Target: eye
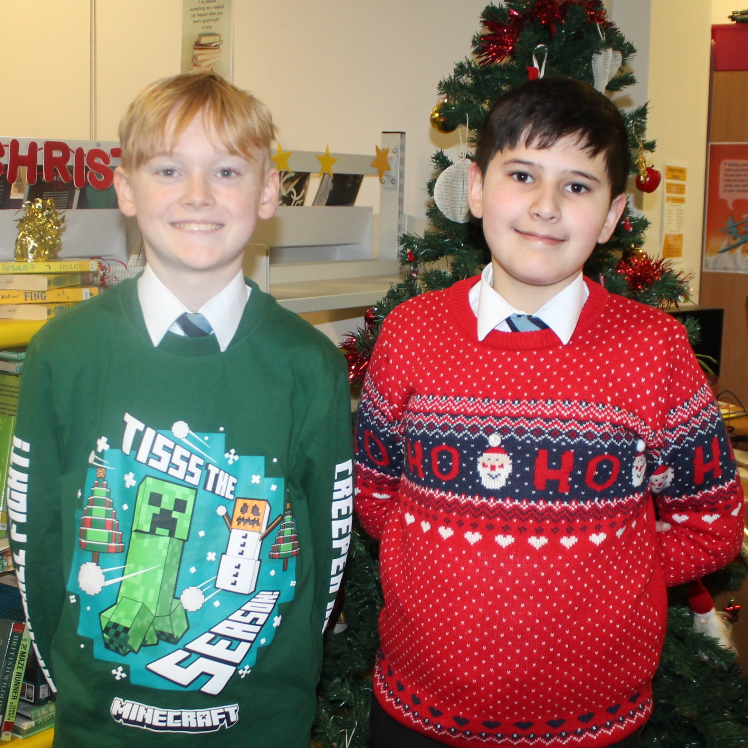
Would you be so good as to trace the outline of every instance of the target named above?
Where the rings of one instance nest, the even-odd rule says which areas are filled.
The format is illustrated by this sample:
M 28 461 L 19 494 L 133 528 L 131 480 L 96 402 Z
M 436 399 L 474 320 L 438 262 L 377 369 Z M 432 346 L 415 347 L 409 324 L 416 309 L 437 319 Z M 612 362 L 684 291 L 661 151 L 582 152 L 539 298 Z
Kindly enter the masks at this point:
M 157 170 L 157 175 L 165 177 L 172 177 L 176 175 L 176 169 L 169 167 L 165 167 Z
M 237 176 L 240 173 L 236 169 L 229 167 L 224 167 L 219 170 L 218 175 L 224 178 L 229 178 Z
M 533 180 L 531 175 L 526 172 L 521 171 L 511 172 L 510 176 L 512 179 L 523 184 L 527 183 L 531 183 Z
M 571 192 L 575 194 L 583 194 L 589 192 L 590 188 L 586 185 L 579 183 L 572 183 L 566 186 L 567 191 Z

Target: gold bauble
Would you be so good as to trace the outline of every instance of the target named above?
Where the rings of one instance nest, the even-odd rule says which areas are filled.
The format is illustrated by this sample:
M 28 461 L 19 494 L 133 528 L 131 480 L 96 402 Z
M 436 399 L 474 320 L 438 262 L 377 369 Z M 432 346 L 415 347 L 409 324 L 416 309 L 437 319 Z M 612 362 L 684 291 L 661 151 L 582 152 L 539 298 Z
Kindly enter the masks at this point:
M 444 114 L 444 109 L 447 103 L 446 99 L 435 105 L 430 114 L 430 120 L 432 127 L 438 131 L 445 134 L 451 133 L 457 129 L 456 127 L 447 125 Z

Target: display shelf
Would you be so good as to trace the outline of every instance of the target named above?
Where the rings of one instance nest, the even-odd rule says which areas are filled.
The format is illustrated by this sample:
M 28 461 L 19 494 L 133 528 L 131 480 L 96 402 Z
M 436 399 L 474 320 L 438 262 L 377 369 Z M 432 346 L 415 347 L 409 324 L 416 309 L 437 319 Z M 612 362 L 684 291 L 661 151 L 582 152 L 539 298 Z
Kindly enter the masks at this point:
M 6 320 L 0 320 L 0 348 L 7 348 L 18 347 L 28 345 L 31 338 L 45 323 L 44 321 Z
M 24 742 L 24 748 L 51 748 L 54 737 L 54 727 L 42 731 L 26 738 L 21 738 L 17 736 L 13 737 L 10 742 Z

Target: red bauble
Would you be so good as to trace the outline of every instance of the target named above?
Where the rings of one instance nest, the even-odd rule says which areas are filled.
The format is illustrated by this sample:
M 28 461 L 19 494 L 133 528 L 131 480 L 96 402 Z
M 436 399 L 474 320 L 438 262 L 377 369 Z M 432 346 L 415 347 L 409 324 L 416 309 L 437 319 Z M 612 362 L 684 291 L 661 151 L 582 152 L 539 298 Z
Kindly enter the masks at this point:
M 632 225 L 629 217 L 626 217 L 623 223 L 623 227 L 625 231 L 630 232 L 632 231 Z
M 527 68 L 528 80 L 535 80 L 539 78 L 539 72 L 540 72 L 538 68 L 534 66 L 528 66 Z
M 636 177 L 636 184 L 637 188 L 646 193 L 651 193 L 655 191 L 660 184 L 661 180 L 661 172 L 652 166 L 648 166 L 646 169 L 646 175 L 643 179 L 640 175 Z
M 372 307 L 365 312 L 364 318 L 366 326 L 370 328 L 378 322 L 379 316 L 379 311 L 376 307 Z
M 408 249 L 407 256 L 408 262 L 412 263 L 415 262 L 415 257 L 412 251 Z

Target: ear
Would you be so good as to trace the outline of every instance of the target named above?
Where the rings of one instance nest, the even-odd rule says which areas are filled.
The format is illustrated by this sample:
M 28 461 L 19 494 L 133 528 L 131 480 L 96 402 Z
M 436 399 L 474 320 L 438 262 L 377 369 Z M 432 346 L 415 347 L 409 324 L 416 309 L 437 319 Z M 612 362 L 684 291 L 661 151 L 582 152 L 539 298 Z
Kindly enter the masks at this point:
M 258 212 L 258 217 L 264 219 L 270 219 L 275 213 L 278 205 L 279 183 L 279 173 L 275 168 L 271 168 L 265 175 Z
M 126 172 L 121 166 L 117 166 L 114 172 L 114 185 L 118 200 L 118 204 L 121 211 L 126 217 L 132 217 L 136 215 L 136 208 L 131 185 Z
M 483 214 L 482 196 L 483 188 L 483 176 L 480 169 L 476 163 L 472 162 L 470 165 L 468 175 L 468 200 L 470 211 L 475 218 L 482 218 Z
M 626 206 L 627 198 L 626 194 L 622 193 L 612 200 L 597 243 L 606 243 L 612 235 L 617 225 Z

